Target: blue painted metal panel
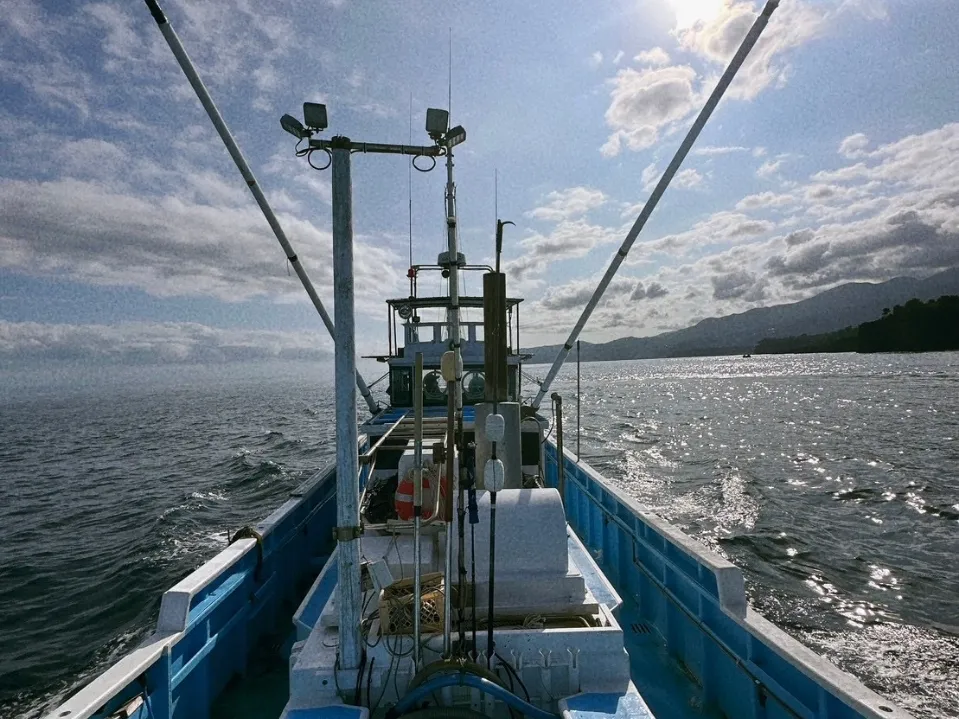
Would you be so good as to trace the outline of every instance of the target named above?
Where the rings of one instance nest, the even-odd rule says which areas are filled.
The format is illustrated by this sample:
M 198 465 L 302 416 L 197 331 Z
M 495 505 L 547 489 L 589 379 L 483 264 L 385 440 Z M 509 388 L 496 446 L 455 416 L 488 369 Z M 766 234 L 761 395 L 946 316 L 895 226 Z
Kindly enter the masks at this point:
M 641 692 L 650 687 L 649 703 L 654 712 L 674 707 L 663 715 L 675 715 L 675 699 L 694 690 L 698 704 L 736 718 L 809 717 L 836 719 L 906 715 L 821 659 L 804 655 L 804 650 L 754 614 L 746 615 L 729 582 L 731 566 L 663 522 L 643 513 L 632 501 L 605 484 L 596 472 L 567 452 L 565 459 L 565 503 L 568 522 L 625 601 L 619 619 L 654 634 L 689 686 L 681 688 L 662 668 L 651 670 L 654 655 L 647 644 L 632 640 L 631 663 L 634 679 Z M 552 442 L 545 443 L 545 477 L 547 485 L 557 487 L 557 449 Z M 727 583 L 724 595 L 716 566 L 721 564 Z M 661 689 L 672 682 L 669 693 Z
M 654 719 L 653 715 L 638 694 L 631 692 L 626 694 L 599 693 L 584 693 L 562 700 L 561 707 L 565 719 Z

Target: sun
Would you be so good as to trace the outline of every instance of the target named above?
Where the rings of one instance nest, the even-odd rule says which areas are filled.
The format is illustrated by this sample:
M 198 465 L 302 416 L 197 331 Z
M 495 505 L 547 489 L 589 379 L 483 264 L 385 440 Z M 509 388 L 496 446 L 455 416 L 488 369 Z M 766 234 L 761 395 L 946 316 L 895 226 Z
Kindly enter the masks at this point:
M 723 8 L 726 0 L 668 0 L 675 13 L 677 24 L 677 29 L 683 29 L 691 27 L 698 22 L 707 22 L 717 16 Z

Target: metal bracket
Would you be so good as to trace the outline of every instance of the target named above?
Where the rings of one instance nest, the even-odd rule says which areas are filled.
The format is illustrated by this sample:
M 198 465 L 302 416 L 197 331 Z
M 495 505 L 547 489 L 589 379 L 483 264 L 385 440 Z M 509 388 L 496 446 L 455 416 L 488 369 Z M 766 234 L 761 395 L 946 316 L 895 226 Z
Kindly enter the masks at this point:
M 337 527 L 333 528 L 333 536 L 335 541 L 340 542 L 350 541 L 359 538 L 363 533 L 363 528 L 360 526 L 348 526 L 346 527 Z

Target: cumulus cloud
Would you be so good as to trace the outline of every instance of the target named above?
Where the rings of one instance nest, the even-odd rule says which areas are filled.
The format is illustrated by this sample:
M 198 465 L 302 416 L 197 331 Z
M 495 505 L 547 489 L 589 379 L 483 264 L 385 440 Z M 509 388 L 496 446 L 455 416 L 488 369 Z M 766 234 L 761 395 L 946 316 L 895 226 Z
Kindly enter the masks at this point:
M 581 309 L 589 300 L 597 288 L 597 281 L 589 280 L 578 280 L 562 285 L 549 288 L 537 304 L 547 310 L 562 311 Z M 625 277 L 618 277 L 613 279 L 607 288 L 603 296 L 603 301 L 608 304 L 629 296 L 634 292 L 635 280 Z
M 696 169 L 688 168 L 679 171 L 674 177 L 671 186 L 675 185 L 678 188 L 690 188 L 698 186 L 702 184 L 704 178 Z
M 774 161 L 766 161 L 757 169 L 756 173 L 757 177 L 764 179 L 768 179 L 776 175 L 779 171 L 783 163 L 783 160 L 776 160 Z
M 670 64 L 670 57 L 668 53 L 660 47 L 655 47 L 651 49 L 641 52 L 634 57 L 635 62 L 642 65 L 655 66 L 662 66 Z
M 601 149 L 605 156 L 616 156 L 624 145 L 632 150 L 642 150 L 654 144 L 664 128 L 683 119 L 697 106 L 699 99 L 695 88 L 697 72 L 689 66 L 672 66 L 639 70 L 628 68 L 619 71 L 611 83 L 611 103 L 605 114 L 606 123 L 613 131 Z
M 789 72 L 788 51 L 800 46 L 820 33 L 825 24 L 825 15 L 800 0 L 782 4 L 751 52 L 727 93 L 731 96 L 750 100 L 771 85 L 785 83 Z M 752 2 L 726 2 L 714 17 L 677 31 L 677 39 L 684 50 L 692 52 L 717 65 L 726 65 L 740 45 L 758 15 Z
M 550 221 L 560 221 L 580 216 L 595 208 L 602 206 L 607 200 L 606 196 L 601 190 L 585 187 L 574 187 L 563 190 L 550 192 L 546 197 L 547 203 L 537 207 L 526 214 L 532 218 Z
M 767 191 L 761 193 L 749 195 L 745 197 L 736 204 L 735 209 L 739 211 L 753 211 L 768 208 L 778 208 L 785 207 L 796 204 L 797 200 L 791 194 L 779 194 Z
M 134 322 L 115 325 L 76 325 L 0 321 L 0 358 L 9 361 L 39 360 L 132 363 L 191 362 L 217 362 L 276 358 L 287 359 L 328 359 L 331 355 L 331 342 L 328 336 L 313 332 L 286 332 L 259 330 L 222 329 L 195 323 L 154 323 Z
M 767 281 L 744 269 L 726 274 L 714 276 L 711 280 L 713 287 L 713 298 L 717 300 L 723 300 L 743 298 L 748 301 L 756 301 L 764 298 Z
M 868 137 L 862 133 L 858 133 L 844 138 L 840 144 L 839 149 L 839 154 L 846 158 L 853 159 L 860 157 L 866 154 L 866 149 L 869 144 Z
M 550 263 L 557 260 L 580 257 L 596 247 L 619 239 L 619 233 L 617 229 L 589 223 L 583 220 L 562 220 L 548 234 L 534 233 L 521 240 L 519 245 L 523 253 L 521 257 L 505 262 L 505 271 L 515 280 L 522 281 L 544 273 Z
M 631 265 L 640 263 L 650 256 L 657 254 L 667 254 L 676 257 L 711 246 L 739 242 L 764 234 L 775 226 L 769 221 L 750 217 L 741 213 L 722 211 L 696 223 L 691 229 L 681 233 L 668 235 L 638 244 L 626 262 Z
M 645 299 L 652 300 L 658 299 L 667 295 L 669 291 L 658 282 L 652 282 L 646 287 L 642 282 L 638 282 L 630 297 L 633 301 Z

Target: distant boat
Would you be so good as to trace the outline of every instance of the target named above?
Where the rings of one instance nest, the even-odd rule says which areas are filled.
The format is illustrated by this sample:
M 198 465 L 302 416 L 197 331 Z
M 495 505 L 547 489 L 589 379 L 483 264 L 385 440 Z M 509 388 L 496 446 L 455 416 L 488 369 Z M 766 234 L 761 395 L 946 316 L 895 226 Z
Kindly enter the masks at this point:
M 435 717 L 565 719 L 641 719 L 701 716 L 902 719 L 909 716 L 748 608 L 742 570 L 645 508 L 563 446 L 561 398 L 555 394 L 551 421 L 538 408 L 565 357 L 562 351 L 531 405 L 522 404 L 519 299 L 508 297 L 500 262 L 503 223 L 497 222 L 495 268 L 468 264 L 458 248 L 451 148 L 466 138 L 462 127 L 449 129 L 446 111 L 428 110 L 426 127 L 436 145 L 422 148 L 312 138 L 326 123 L 326 107 L 313 103 L 305 111 L 306 126 L 285 115 L 282 126 L 332 163 L 337 462 L 308 479 L 261 523 L 237 531 L 224 550 L 163 594 L 155 633 L 50 714 L 48 719 L 210 719 L 387 719 Z M 352 272 L 351 224 L 350 152 L 380 152 L 446 159 L 447 250 L 433 263 L 409 268 L 410 296 L 388 300 L 388 407 L 378 407 L 355 368 Z M 290 257 L 293 252 L 156 0 L 146 1 Z M 704 110 L 706 118 L 757 37 L 779 0 L 770 0 Z M 416 289 L 421 272 L 439 272 L 450 281 L 448 295 L 423 297 Z M 469 270 L 483 273 L 483 296 L 459 296 L 459 276 Z M 370 417 L 357 425 L 356 385 L 370 407 Z M 459 321 L 461 308 L 483 309 L 483 321 Z M 291 261 L 309 291 L 311 286 L 293 254 Z M 667 174 L 652 196 L 661 195 L 671 175 Z M 564 347 L 567 355 L 585 319 Z
M 746 353 L 741 356 L 744 358 L 751 358 L 751 353 Z

